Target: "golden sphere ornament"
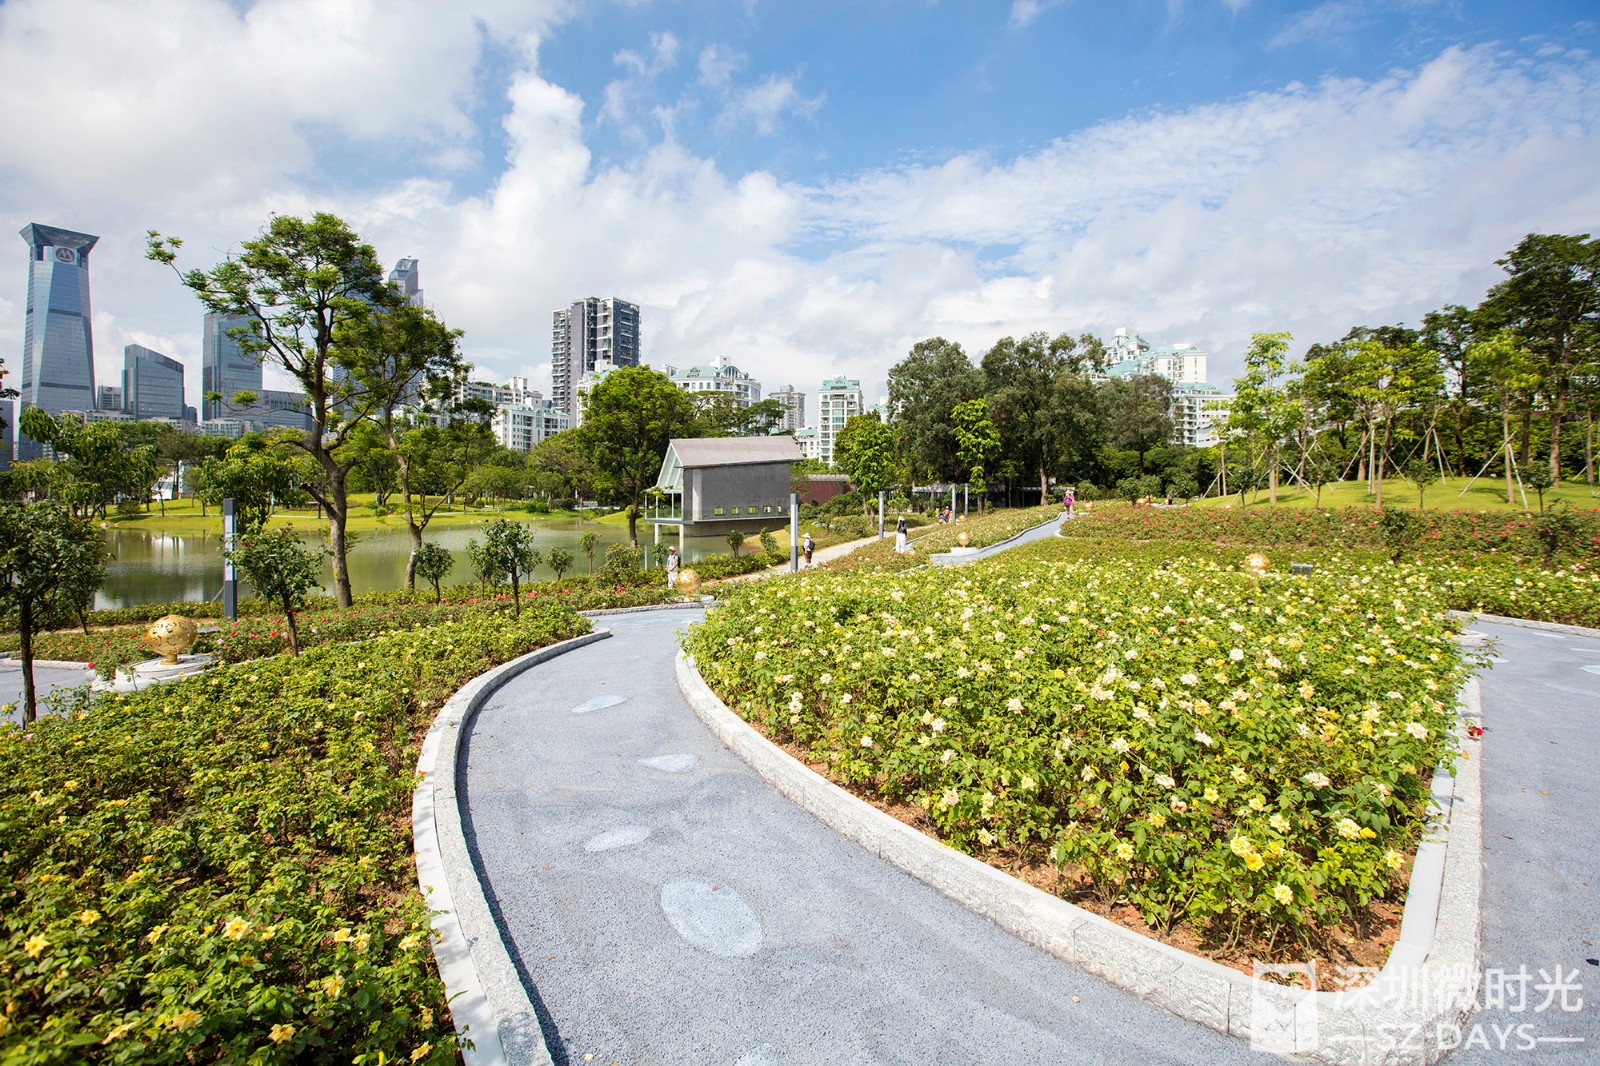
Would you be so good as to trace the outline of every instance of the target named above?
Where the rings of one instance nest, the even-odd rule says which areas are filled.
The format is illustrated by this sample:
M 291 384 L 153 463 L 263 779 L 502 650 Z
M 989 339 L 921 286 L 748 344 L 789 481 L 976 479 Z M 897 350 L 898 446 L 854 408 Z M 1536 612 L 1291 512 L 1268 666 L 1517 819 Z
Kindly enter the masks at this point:
M 1265 573 L 1269 567 L 1269 560 L 1263 553 L 1251 553 L 1245 560 L 1245 567 L 1258 576 Z
M 694 597 L 699 594 L 701 582 L 700 575 L 694 569 L 680 569 L 676 585 L 679 592 L 687 597 Z
M 154 621 L 147 629 L 146 642 L 157 653 L 163 656 L 166 663 L 173 666 L 179 663 L 179 656 L 187 654 L 194 645 L 198 636 L 198 627 L 192 619 L 179 615 L 168 615 Z

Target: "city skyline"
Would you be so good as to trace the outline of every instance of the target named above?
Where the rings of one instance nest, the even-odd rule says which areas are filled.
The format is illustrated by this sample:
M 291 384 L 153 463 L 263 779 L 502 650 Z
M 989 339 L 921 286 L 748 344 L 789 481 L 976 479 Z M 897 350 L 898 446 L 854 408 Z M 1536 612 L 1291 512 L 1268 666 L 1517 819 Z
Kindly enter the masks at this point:
M 40 218 L 97 234 L 93 323 L 97 381 L 112 381 L 124 346 L 134 342 L 181 359 L 197 396 L 201 319 L 191 294 L 141 253 L 146 229 L 184 237 L 180 267 L 209 267 L 258 232 L 270 213 L 331 210 L 347 218 L 388 264 L 410 258 L 428 265 L 427 296 L 486 379 L 526 376 L 550 392 L 549 346 L 538 318 L 583 293 L 621 293 L 641 306 L 644 362 L 684 366 L 722 355 L 766 383 L 857 376 L 870 396 L 917 339 L 945 335 L 975 356 L 1004 334 L 1096 332 L 1135 322 L 1148 338 L 1207 349 L 1217 383 L 1233 379 L 1250 332 L 1288 329 L 1298 351 L 1358 326 L 1410 321 L 1447 302 L 1475 303 L 1501 275 L 1495 264 L 1526 232 L 1590 232 L 1600 227 L 1600 193 L 1587 178 L 1600 165 L 1600 29 L 1585 3 L 1182 0 L 1107 8 L 1032 0 L 996 5 L 529 4 L 365 2 L 310 12 L 280 0 L 188 0 L 150 13 L 101 0 L 11 0 L 0 7 L 0 95 L 14 152 L 0 168 L 0 213 L 16 227 Z M 0 270 L 0 356 L 19 381 L 26 277 Z M 133 94 L 141 108 L 109 110 L 103 101 Z M 159 92 L 135 71 L 160 69 Z

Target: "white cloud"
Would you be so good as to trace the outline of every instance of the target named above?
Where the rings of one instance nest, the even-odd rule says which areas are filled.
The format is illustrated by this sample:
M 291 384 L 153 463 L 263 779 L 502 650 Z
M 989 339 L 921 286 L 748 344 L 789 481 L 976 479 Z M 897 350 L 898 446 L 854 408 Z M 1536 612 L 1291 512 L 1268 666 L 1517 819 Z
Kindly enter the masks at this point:
M 809 118 L 825 103 L 825 93 L 806 98 L 797 88 L 796 78 L 771 75 L 759 83 L 734 92 L 727 101 L 718 117 L 718 124 L 730 128 L 749 126 L 762 136 L 771 136 L 777 132 L 786 113 Z
M 1062 4 L 1065 0 L 1013 0 L 1008 21 L 1010 26 L 1018 29 L 1027 27 L 1044 11 Z
M 745 65 L 747 58 L 723 45 L 714 44 L 704 47 L 699 56 L 697 66 L 700 82 L 704 87 L 716 89 L 724 87 L 730 82 L 732 75 Z
M 97 44 L 56 106 L 36 92 L 37 79 L 76 53 L 76 24 L 96 11 L 12 0 L 0 10 L 0 134 L 31 149 L 0 161 L 0 214 L 101 233 L 93 264 L 99 373 L 112 382 L 130 339 L 188 358 L 197 396 L 200 309 L 167 272 L 142 260 L 145 228 L 185 235 L 184 266 L 210 265 L 275 211 L 337 210 L 391 261 L 417 255 L 429 301 L 466 334 L 465 351 L 494 379 L 524 372 L 547 381 L 550 311 L 585 295 L 616 295 L 643 303 L 646 359 L 680 366 L 722 354 L 766 383 L 810 390 L 834 372 L 860 377 L 871 394 L 915 340 L 941 333 L 977 353 L 1003 334 L 1136 328 L 1154 342 L 1191 341 L 1214 351 L 1213 377 L 1230 378 L 1251 331 L 1292 329 L 1299 344 L 1338 337 L 1351 325 L 1411 320 L 1448 301 L 1475 302 L 1498 274 L 1492 262 L 1529 230 L 1582 232 L 1600 227 L 1600 62 L 1573 53 L 1536 59 L 1488 49 L 1446 51 L 1419 69 L 1371 81 L 1334 78 L 1177 111 L 1143 113 L 1070 133 L 1024 156 L 959 155 L 937 164 L 895 164 L 810 186 L 726 169 L 666 137 L 622 165 L 597 168 L 585 140 L 584 100 L 539 71 L 539 21 L 509 21 L 519 4 L 477 7 L 490 34 L 516 47 L 520 68 L 507 84 L 506 159 L 487 193 L 463 195 L 437 161 L 466 166 L 485 143 L 465 128 L 483 36 L 471 19 L 436 14 L 430 33 L 396 28 L 362 46 L 370 4 L 296 6 L 271 0 L 241 19 L 222 3 L 179 0 L 192 18 L 170 32 L 126 22 L 122 31 L 152 54 L 147 107 L 119 102 L 135 80 Z M 367 48 L 360 78 L 329 75 L 319 91 L 347 101 L 351 114 L 312 93 L 235 77 L 199 41 L 253 42 L 256 19 L 293 12 L 320 19 L 336 56 Z M 821 106 L 789 76 L 735 87 L 736 56 L 701 50 L 696 69 L 739 129 L 761 130 Z M 7 355 L 20 349 L 24 273 L 18 246 L 12 269 L 0 271 L 0 344 Z M 304 176 L 350 150 L 397 158 L 390 179 L 337 181 Z M 356 84 L 397 85 L 416 79 L 401 95 L 415 122 L 392 121 Z M 654 44 L 645 67 L 682 49 Z M 210 87 L 203 100 L 175 87 Z

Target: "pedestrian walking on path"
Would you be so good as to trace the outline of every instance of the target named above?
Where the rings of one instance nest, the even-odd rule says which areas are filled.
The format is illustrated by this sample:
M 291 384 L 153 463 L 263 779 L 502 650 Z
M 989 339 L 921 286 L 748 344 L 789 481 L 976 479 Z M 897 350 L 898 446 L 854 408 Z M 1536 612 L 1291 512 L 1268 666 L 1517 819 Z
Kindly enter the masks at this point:
M 815 545 L 811 534 L 807 532 L 804 537 L 802 547 L 806 566 L 811 567 Z
M 908 541 L 908 526 L 905 518 L 902 514 L 897 521 L 896 530 L 895 552 L 903 554 L 911 550 Z

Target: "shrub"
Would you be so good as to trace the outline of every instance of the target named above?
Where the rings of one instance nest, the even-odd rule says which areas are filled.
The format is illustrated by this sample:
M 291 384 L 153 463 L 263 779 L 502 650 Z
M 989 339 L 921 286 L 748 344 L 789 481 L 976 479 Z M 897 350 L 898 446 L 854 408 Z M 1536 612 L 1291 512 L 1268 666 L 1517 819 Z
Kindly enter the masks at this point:
M 604 561 L 600 571 L 596 576 L 597 580 L 604 584 L 629 585 L 640 580 L 643 570 L 643 556 L 641 550 L 626 544 L 614 544 L 608 546 L 604 554 Z
M 48 718 L 28 732 L 0 726 L 0 965 L 7 974 L 6 1057 L 19 1062 L 125 1062 L 456 1061 L 457 1042 L 429 949 L 429 914 L 418 893 L 411 851 L 410 813 L 418 739 L 442 701 L 471 677 L 518 654 L 588 630 L 587 623 L 557 605 L 527 610 L 519 622 L 482 614 L 424 631 L 308 650 L 302 658 L 254 662 L 82 707 L 83 713 Z

